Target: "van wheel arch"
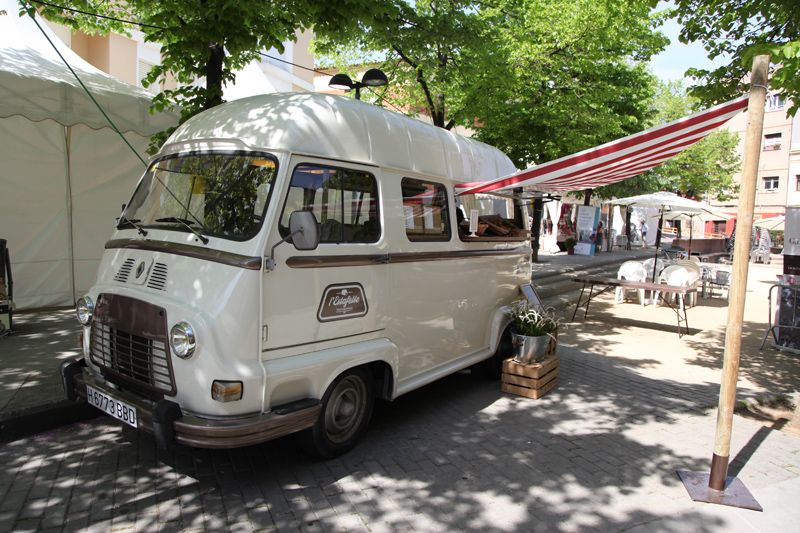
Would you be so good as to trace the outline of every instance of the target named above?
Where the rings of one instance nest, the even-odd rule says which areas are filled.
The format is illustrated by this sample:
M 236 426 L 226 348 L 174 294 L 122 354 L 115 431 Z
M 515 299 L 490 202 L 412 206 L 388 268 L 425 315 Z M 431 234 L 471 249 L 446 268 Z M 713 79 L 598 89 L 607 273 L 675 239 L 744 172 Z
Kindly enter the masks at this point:
M 497 380 L 501 379 L 503 360 L 509 357 L 512 352 L 511 331 L 510 323 L 502 331 L 498 340 L 495 351 L 491 356 L 473 367 L 484 378 L 492 380 Z
M 345 453 L 354 447 L 364 434 L 371 418 L 375 397 L 376 380 L 370 365 L 362 365 L 344 371 L 333 380 L 326 390 L 321 400 L 321 410 L 319 416 L 313 426 L 297 434 L 302 449 L 309 454 L 322 459 L 330 459 Z

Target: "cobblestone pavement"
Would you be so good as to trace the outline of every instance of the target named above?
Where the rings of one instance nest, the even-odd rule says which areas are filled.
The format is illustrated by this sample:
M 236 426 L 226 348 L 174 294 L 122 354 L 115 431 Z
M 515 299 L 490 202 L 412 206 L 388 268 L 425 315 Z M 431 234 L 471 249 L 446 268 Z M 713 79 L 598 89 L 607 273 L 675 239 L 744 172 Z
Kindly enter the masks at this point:
M 127 432 L 105 417 L 0 446 L 0 530 L 183 531 L 243 531 L 276 529 L 290 531 L 442 531 L 446 530 L 517 531 L 785 531 L 800 520 L 795 499 L 800 490 L 800 438 L 736 416 L 733 435 L 731 472 L 739 477 L 766 509 L 761 513 L 692 502 L 675 474 L 676 469 L 707 471 L 712 448 L 717 388 L 715 384 L 702 382 L 688 384 L 640 373 L 641 362 L 601 356 L 562 345 L 559 387 L 537 402 L 500 393 L 496 382 L 483 381 L 463 372 L 378 407 L 365 440 L 352 453 L 328 462 L 313 461 L 297 451 L 292 438 L 238 450 L 214 451 L 181 448 L 171 453 L 157 452 L 151 437 Z

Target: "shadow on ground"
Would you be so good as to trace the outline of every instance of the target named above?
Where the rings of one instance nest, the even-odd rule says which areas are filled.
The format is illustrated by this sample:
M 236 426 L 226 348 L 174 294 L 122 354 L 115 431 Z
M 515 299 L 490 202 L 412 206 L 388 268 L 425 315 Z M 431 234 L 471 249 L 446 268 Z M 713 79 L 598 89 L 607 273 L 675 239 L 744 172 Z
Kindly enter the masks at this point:
M 367 439 L 348 455 L 326 462 L 314 461 L 298 452 L 292 438 L 232 451 L 193 450 L 181 447 L 171 453 L 158 453 L 150 436 L 134 434 L 123 440 L 121 428 L 105 418 L 0 447 L 3 479 L 9 481 L 3 508 L 23 505 L 14 526 L 60 524 L 146 530 L 166 527 L 207 529 L 265 527 L 335 530 L 394 530 L 571 531 L 584 529 L 617 531 L 659 520 L 660 531 L 702 531 L 722 528 L 723 521 L 691 511 L 664 513 L 642 496 L 644 485 L 676 486 L 675 468 L 707 469 L 707 462 L 673 452 L 670 446 L 640 443 L 625 435 L 629 428 L 655 421 L 666 425 L 688 414 L 701 414 L 716 391 L 712 385 L 692 385 L 648 379 L 610 358 L 595 366 L 595 359 L 563 355 L 558 388 L 539 402 L 500 394 L 497 383 L 482 381 L 464 372 L 377 407 Z M 35 498 L 21 490 L 32 483 Z M 620 511 L 619 498 L 624 498 L 626 511 Z
M 59 373 L 59 365 L 62 360 L 79 355 L 78 342 L 80 327 L 72 310 L 57 310 L 16 314 L 14 318 L 13 334 L 0 339 L 0 360 L 3 364 L 0 368 L 0 421 L 19 412 L 62 400 L 64 396 Z

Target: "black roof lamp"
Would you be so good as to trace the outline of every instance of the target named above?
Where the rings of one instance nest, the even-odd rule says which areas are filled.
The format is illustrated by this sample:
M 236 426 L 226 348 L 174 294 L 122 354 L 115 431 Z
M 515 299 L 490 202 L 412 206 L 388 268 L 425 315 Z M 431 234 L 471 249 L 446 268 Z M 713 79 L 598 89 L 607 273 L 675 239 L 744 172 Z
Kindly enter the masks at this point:
M 385 74 L 381 70 L 372 68 L 366 71 L 362 77 L 361 81 L 353 81 L 347 74 L 339 73 L 333 76 L 329 82 L 329 87 L 336 89 L 347 91 L 354 89 L 356 90 L 355 98 L 360 101 L 360 89 L 363 87 L 378 87 L 388 84 L 388 80 Z

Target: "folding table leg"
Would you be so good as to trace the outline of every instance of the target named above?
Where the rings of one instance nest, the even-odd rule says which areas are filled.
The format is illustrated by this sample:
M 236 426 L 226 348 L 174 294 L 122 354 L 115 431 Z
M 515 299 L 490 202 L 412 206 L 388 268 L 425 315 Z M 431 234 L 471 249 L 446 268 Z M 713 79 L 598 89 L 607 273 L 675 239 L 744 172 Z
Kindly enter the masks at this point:
M 582 285 L 581 292 L 577 301 L 575 309 L 573 313 L 571 321 L 574 321 L 577 311 L 579 308 L 581 304 L 586 286 L 586 285 L 585 281 Z
M 584 318 L 585 320 L 588 314 L 589 305 L 593 296 L 593 290 L 594 284 L 590 284 L 590 291 L 589 296 L 586 302 L 586 305 L 584 314 Z

